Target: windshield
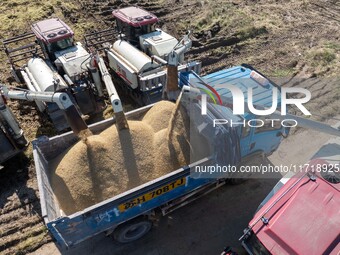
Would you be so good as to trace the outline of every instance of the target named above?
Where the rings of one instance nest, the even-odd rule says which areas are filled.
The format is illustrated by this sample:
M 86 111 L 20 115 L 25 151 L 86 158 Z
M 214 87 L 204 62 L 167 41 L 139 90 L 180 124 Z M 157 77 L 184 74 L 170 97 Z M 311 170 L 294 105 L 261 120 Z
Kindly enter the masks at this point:
M 68 38 L 57 41 L 52 43 L 48 45 L 49 51 L 52 52 L 59 51 L 70 47 L 73 46 L 73 38 L 71 37 L 72 38 Z

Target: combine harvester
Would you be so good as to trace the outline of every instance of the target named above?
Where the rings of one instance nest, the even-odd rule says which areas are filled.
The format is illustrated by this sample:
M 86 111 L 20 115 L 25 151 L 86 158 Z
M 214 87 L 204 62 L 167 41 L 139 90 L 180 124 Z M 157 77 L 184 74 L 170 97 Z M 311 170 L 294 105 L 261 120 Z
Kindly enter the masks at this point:
M 0 164 L 19 153 L 24 148 L 28 145 L 27 141 L 22 130 L 10 109 L 6 104 L 6 99 L 12 99 L 30 101 L 34 101 L 38 103 L 51 104 L 55 104 L 58 108 L 63 117 L 66 122 L 67 126 L 71 128 L 74 134 L 77 135 L 81 132 L 88 129 L 87 125 L 83 119 L 78 107 L 74 103 L 67 92 L 51 92 L 47 91 L 43 92 L 32 91 L 23 89 L 14 88 L 10 88 L 0 83 Z M 116 123 L 119 130 L 128 128 L 122 105 L 114 86 L 102 59 L 98 56 L 95 56 L 98 61 L 98 68 L 102 74 L 103 80 L 109 95 L 115 115 Z
M 121 89 L 131 96 L 134 101 L 141 106 L 143 106 L 160 100 L 162 96 L 163 87 L 167 84 L 178 78 L 178 72 L 189 71 L 194 71 L 200 74 L 201 63 L 197 61 L 193 61 L 188 63 L 184 62 L 184 55 L 190 48 L 192 43 L 190 37 L 190 32 L 179 41 L 169 34 L 156 27 L 158 19 L 155 15 L 141 8 L 133 6 L 119 9 L 113 11 L 113 15 L 116 21 L 116 29 L 109 29 L 94 33 L 85 35 L 85 46 L 90 49 L 94 47 L 100 50 L 105 49 L 105 53 L 108 67 L 118 76 L 123 80 L 115 82 Z M 169 98 L 174 100 L 177 95 L 168 95 Z
M 239 66 L 201 77 L 192 72 L 185 76 L 189 78 L 185 82 L 188 86 L 184 86 L 179 100 L 187 110 L 191 109 L 199 113 L 194 116 L 190 114 L 193 129 L 212 150 L 211 156 L 198 158 L 189 164 L 160 177 L 70 215 L 65 215 L 56 199 L 49 179 L 51 162 L 61 153 L 78 141 L 73 132 L 50 138 L 42 137 L 33 142 L 34 152 L 34 158 L 39 187 L 42 212 L 42 216 L 51 235 L 61 249 L 69 249 L 86 240 L 101 233 L 112 234 L 115 240 L 124 243 L 133 241 L 145 235 L 151 228 L 153 219 L 159 214 L 166 215 L 196 199 L 222 186 L 234 178 L 233 176 L 226 174 L 213 178 L 192 175 L 197 166 L 212 165 L 218 163 L 222 165 L 239 165 L 247 162 L 264 154 L 270 154 L 279 146 L 284 136 L 288 135 L 288 129 L 280 125 L 271 128 L 267 126 L 246 128 L 241 125 L 232 126 L 226 125 L 220 126 L 217 133 L 210 125 L 199 125 L 206 123 L 212 123 L 214 119 L 233 119 L 239 123 L 253 117 L 250 113 L 243 116 L 234 115 L 229 107 L 207 103 L 207 115 L 201 115 L 201 105 L 199 101 L 201 94 L 197 88 L 198 83 L 209 84 L 213 87 L 222 82 L 227 84 L 231 82 L 241 90 L 245 85 L 253 89 L 262 105 L 266 107 L 272 105 L 271 92 L 276 86 L 255 70 L 244 66 Z M 116 123 L 114 119 L 109 119 L 94 124 L 89 127 L 92 133 L 96 134 Z M 153 105 L 149 105 L 125 114 L 126 118 L 131 120 L 141 118 Z M 323 125 L 329 134 L 340 136 L 340 130 Z M 226 95 L 229 91 L 225 89 L 219 92 Z M 199 147 L 203 144 L 193 145 L 192 149 Z M 322 123 L 316 123 L 319 128 Z M 262 86 L 264 81 L 267 86 Z
M 249 255 L 265 255 L 306 254 L 315 255 L 324 254 L 335 255 L 339 254 L 340 248 L 340 238 L 339 234 L 340 218 L 339 214 L 340 194 L 340 138 L 332 139 L 320 149 L 310 161 L 296 174 L 291 172 L 281 179 L 260 205 L 241 238 L 242 245 Z M 238 254 L 227 248 L 223 254 L 226 255 L 234 255 Z
M 65 92 L 69 94 L 72 101 L 76 104 L 82 115 L 93 115 L 105 109 L 105 105 L 103 96 L 101 76 L 92 54 L 86 51 L 79 42 L 75 43 L 73 31 L 61 20 L 57 18 L 52 18 L 35 23 L 31 26 L 32 32 L 28 33 L 12 38 L 4 40 L 5 51 L 8 57 L 11 67 L 11 71 L 16 81 L 26 84 L 29 90 L 33 92 Z M 40 112 L 46 112 L 49 116 L 58 132 L 68 128 L 68 126 L 57 104 L 43 101 L 35 101 Z
M 11 72 L 17 81 L 27 84 L 28 90 L 22 89 L 8 90 L 5 85 L 0 86 L 0 127 L 0 164 L 22 151 L 28 144 L 18 123 L 11 111 L 6 104 L 5 98 L 34 101 L 40 112 L 46 112 L 49 116 L 57 130 L 62 131 L 70 127 L 76 133 L 85 128 L 84 121 L 79 120 L 77 116 L 93 115 L 103 110 L 105 106 L 103 99 L 103 93 L 102 82 L 105 85 L 116 115 L 122 122 L 121 128 L 125 127 L 124 117 L 120 114 L 123 110 L 120 100 L 114 87 L 111 78 L 102 58 L 96 54 L 89 54 L 80 43 L 74 43 L 74 33 L 61 19 L 53 18 L 38 22 L 32 25 L 32 32 L 4 40 L 5 51 L 11 65 Z M 70 108 L 64 108 L 62 97 L 67 99 Z M 36 42 L 26 44 L 34 39 Z M 20 65 L 27 60 L 27 64 Z

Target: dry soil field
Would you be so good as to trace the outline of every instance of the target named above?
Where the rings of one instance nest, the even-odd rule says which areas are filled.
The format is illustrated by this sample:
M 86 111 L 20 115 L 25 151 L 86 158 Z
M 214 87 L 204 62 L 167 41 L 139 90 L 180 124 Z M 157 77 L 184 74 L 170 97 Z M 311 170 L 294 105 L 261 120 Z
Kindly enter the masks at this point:
M 340 61 L 340 2 L 336 0 L 289 0 L 285 1 L 267 0 L 153 0 L 116 0 L 52 0 L 48 1 L 28 0 L 1 0 L 0 5 L 0 40 L 28 31 L 31 23 L 41 19 L 53 16 L 61 17 L 75 30 L 77 39 L 81 40 L 84 33 L 107 28 L 114 25 L 110 10 L 123 6 L 135 4 L 155 13 L 161 20 L 159 26 L 173 35 L 179 38 L 189 29 L 193 30 L 193 47 L 187 55 L 188 59 L 200 59 L 203 63 L 203 74 L 243 63 L 251 64 L 265 74 L 277 80 L 280 85 L 305 87 L 311 90 L 313 98 L 307 107 L 313 114 L 313 118 L 325 121 L 338 114 L 340 107 L 340 87 L 339 83 Z M 40 216 L 39 196 L 30 147 L 25 154 L 10 161 L 0 172 L 0 254 L 26 254 L 51 241 Z M 37 113 L 34 104 L 25 102 L 14 102 L 10 104 L 27 136 L 31 140 L 40 135 L 53 135 L 54 131 L 48 121 Z M 5 54 L 0 49 L 0 82 L 16 85 L 10 76 Z M 260 182 L 253 185 L 266 185 L 266 193 L 274 183 Z M 203 209 L 201 213 L 211 213 Z M 252 212 L 247 212 L 249 218 Z

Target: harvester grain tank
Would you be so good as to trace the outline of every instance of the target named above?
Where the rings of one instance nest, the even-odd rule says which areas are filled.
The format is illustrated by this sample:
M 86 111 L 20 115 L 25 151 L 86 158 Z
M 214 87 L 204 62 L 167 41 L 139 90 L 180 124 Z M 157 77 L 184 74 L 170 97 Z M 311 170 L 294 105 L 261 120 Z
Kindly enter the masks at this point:
M 4 40 L 5 51 L 9 59 L 12 73 L 17 81 L 25 83 L 30 91 L 43 92 L 57 92 L 62 91 L 68 93 L 83 115 L 92 115 L 101 111 L 106 107 L 102 98 L 102 86 L 98 69 L 90 53 L 85 50 L 81 43 L 74 41 L 74 34 L 70 27 L 66 25 L 63 21 L 57 18 L 51 18 L 34 23 L 31 27 L 32 33 L 25 34 L 12 38 Z M 61 131 L 68 127 L 66 122 L 56 104 L 52 103 L 35 101 L 40 112 L 47 111 L 57 130 Z M 35 42 L 27 44 L 27 42 L 35 39 Z

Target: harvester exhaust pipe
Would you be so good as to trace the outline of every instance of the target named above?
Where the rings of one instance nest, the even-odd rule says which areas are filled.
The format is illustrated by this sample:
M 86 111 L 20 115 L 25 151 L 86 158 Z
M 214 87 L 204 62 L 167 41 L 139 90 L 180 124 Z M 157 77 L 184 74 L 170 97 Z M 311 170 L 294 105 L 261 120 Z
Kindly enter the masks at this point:
M 110 75 L 107 69 L 104 61 L 101 57 L 97 56 L 98 61 L 98 65 L 105 85 L 110 98 L 110 99 L 113 109 L 116 121 L 116 125 L 118 130 L 129 129 L 129 127 L 120 99 L 113 83 Z

